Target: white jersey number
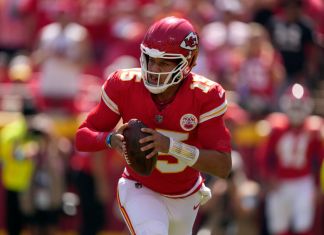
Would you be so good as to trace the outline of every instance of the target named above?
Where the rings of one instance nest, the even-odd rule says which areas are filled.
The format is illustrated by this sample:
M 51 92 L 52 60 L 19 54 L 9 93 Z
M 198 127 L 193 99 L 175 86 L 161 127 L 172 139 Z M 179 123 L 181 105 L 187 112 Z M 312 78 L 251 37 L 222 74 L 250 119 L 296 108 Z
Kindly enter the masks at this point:
M 277 145 L 277 150 L 281 164 L 285 167 L 288 167 L 298 169 L 304 168 L 307 160 L 307 149 L 309 141 L 309 136 L 307 135 L 294 136 L 294 135 L 290 133 L 286 135 L 279 141 L 278 147 Z
M 184 171 L 184 170 L 187 166 L 187 165 L 177 160 L 177 162 L 172 162 L 172 163 L 167 160 L 158 160 L 156 164 L 156 168 L 162 173 L 176 173 Z M 184 141 L 188 139 L 189 135 L 188 133 L 176 132 L 168 130 L 156 129 L 158 132 L 168 137 L 172 138 L 176 141 Z M 165 155 L 167 154 L 161 153 L 158 154 L 161 155 Z

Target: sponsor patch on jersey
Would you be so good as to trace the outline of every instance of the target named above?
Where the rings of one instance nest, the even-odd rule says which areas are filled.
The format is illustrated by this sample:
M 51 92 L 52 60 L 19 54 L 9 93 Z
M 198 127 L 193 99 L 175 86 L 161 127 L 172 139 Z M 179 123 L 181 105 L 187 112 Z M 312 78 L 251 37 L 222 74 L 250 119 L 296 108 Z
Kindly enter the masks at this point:
M 181 126 L 183 130 L 187 131 L 191 131 L 192 130 L 197 126 L 198 122 L 198 120 L 196 116 L 192 114 L 186 114 L 182 116 L 180 120 L 180 126 Z

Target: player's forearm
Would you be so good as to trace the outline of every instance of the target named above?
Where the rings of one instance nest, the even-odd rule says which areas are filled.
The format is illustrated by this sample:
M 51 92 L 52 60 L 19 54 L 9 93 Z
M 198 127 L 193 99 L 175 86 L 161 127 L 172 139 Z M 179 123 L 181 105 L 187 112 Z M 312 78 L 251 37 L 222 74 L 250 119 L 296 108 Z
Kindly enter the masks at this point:
M 89 152 L 93 152 L 103 150 L 107 148 L 106 142 L 106 138 L 110 131 L 115 127 L 117 123 L 120 118 L 110 110 L 106 106 L 102 101 L 100 105 L 96 106 L 89 114 L 78 129 L 76 135 L 76 148 L 80 151 Z
M 213 150 L 208 150 L 200 149 L 199 151 L 199 155 L 198 159 L 194 165 L 192 167 L 203 172 L 216 176 L 223 178 L 226 178 L 230 174 L 232 167 L 231 153 L 226 153 Z
M 168 153 L 187 165 L 196 169 L 207 173 L 213 175 L 223 178 L 226 178 L 229 174 L 231 170 L 232 165 L 231 160 L 231 154 L 229 153 L 221 152 L 213 150 L 198 149 L 197 147 L 180 142 L 178 142 L 170 138 L 169 141 L 169 148 Z
M 77 132 L 76 134 L 75 145 L 78 151 L 89 152 L 94 152 L 106 149 L 107 147 L 105 141 L 106 138 L 109 133 L 110 132 L 99 132 L 93 131 L 86 127 L 80 127 Z

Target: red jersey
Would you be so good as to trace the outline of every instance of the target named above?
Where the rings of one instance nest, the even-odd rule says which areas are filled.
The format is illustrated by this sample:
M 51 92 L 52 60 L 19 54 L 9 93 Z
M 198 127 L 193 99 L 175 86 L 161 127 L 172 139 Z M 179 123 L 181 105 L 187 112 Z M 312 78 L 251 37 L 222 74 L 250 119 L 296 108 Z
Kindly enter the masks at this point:
M 298 128 L 291 128 L 288 122 L 283 125 L 275 127 L 270 135 L 264 150 L 265 156 L 265 160 L 264 162 L 266 170 L 265 174 L 268 176 L 274 175 L 277 179 L 291 179 L 311 175 L 318 174 L 320 163 L 322 161 L 322 157 L 323 152 L 320 133 L 318 128 L 317 130 L 309 127 L 306 119 L 305 125 Z
M 121 70 L 111 74 L 105 83 L 102 88 L 102 98 L 100 103 L 90 114 L 78 130 L 76 142 L 79 149 L 83 151 L 94 151 L 105 148 L 104 139 L 109 131 L 113 129 L 121 117 L 124 122 L 128 122 L 131 118 L 136 118 L 142 121 L 149 127 L 167 136 L 179 141 L 204 149 L 210 149 L 225 152 L 230 152 L 230 135 L 224 124 L 222 117 L 226 110 L 227 104 L 223 88 L 218 84 L 201 76 L 192 73 L 184 80 L 173 101 L 160 110 L 153 100 L 151 94 L 145 87 L 141 78 L 141 74 L 140 69 L 131 69 L 127 70 Z M 203 181 L 199 171 L 189 167 L 172 156 L 164 154 L 159 154 L 156 167 L 150 176 L 142 176 L 133 171 L 130 167 L 126 166 L 123 177 L 138 181 L 147 187 L 159 193 L 173 197 L 182 197 L 187 196 L 199 189 Z

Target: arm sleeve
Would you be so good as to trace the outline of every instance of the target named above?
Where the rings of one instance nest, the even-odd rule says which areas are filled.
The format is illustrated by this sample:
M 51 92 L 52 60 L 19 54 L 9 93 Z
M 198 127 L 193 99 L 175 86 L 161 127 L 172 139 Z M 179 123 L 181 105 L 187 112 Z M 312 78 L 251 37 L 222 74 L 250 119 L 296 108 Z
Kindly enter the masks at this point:
M 102 91 L 101 100 L 99 104 L 90 112 L 85 120 L 80 126 L 77 131 L 76 134 L 75 144 L 78 151 L 90 152 L 99 151 L 107 148 L 105 140 L 110 131 L 115 127 L 120 119 L 120 115 L 118 109 L 118 105 L 109 97 L 113 97 L 118 92 L 118 88 L 116 86 L 116 79 L 113 74 L 109 77 L 104 85 L 103 84 Z M 109 94 L 108 90 L 111 91 L 116 90 L 115 94 L 114 94 Z M 114 90 L 112 86 L 116 87 Z

